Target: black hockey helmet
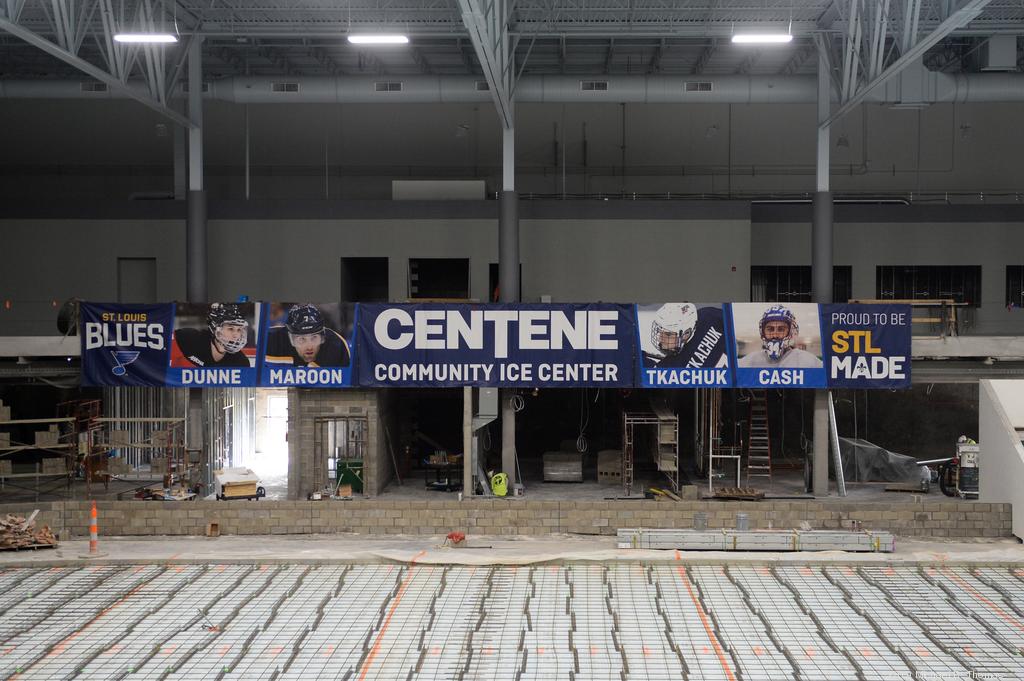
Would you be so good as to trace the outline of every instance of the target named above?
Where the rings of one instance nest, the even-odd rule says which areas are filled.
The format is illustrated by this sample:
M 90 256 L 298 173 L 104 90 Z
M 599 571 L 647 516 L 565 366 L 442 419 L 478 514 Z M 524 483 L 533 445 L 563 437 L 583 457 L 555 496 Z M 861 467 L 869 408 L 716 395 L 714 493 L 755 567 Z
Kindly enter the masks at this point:
M 248 327 L 248 323 L 240 306 L 232 303 L 212 303 L 209 308 L 207 319 L 211 332 L 215 333 L 218 328 L 225 324 L 230 324 Z
M 287 312 L 286 326 L 290 334 L 295 335 L 303 335 L 319 333 L 323 332 L 325 326 L 323 316 L 319 309 L 313 305 L 307 304 L 294 306 Z

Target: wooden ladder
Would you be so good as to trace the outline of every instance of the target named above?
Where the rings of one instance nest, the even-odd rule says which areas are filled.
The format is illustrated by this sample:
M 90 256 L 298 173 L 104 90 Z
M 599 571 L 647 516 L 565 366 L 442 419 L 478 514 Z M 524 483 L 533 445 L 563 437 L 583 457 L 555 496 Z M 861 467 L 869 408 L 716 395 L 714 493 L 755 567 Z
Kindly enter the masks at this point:
M 771 467 L 771 454 L 767 405 L 767 390 L 753 390 L 748 423 L 748 443 L 746 473 L 748 484 L 751 477 L 759 476 L 768 478 L 770 485 L 772 476 Z

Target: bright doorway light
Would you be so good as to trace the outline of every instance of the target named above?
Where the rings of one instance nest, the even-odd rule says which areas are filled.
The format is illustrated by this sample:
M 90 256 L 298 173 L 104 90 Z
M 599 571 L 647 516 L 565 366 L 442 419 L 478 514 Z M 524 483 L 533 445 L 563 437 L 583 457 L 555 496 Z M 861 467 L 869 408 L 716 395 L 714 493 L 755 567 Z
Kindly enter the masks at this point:
M 793 36 L 790 34 L 769 34 L 734 34 L 732 37 L 732 43 L 751 44 L 779 44 L 792 42 Z
M 348 41 L 353 44 L 405 44 L 409 43 L 409 39 L 406 35 L 388 34 L 360 34 L 358 35 L 348 35 Z
M 178 40 L 175 35 L 167 33 L 122 33 L 114 35 L 114 40 L 123 43 L 176 43 Z

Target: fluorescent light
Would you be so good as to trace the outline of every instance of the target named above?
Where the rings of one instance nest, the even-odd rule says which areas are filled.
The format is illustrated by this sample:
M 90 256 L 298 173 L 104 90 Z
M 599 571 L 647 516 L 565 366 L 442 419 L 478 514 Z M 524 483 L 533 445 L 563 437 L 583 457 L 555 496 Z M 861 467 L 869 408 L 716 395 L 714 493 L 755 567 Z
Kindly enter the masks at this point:
M 178 38 L 174 35 L 165 33 L 121 33 L 114 36 L 114 41 L 125 43 L 176 43 Z
M 787 33 L 785 34 L 734 34 L 732 37 L 732 43 L 759 44 L 769 44 L 788 43 L 792 41 L 793 36 Z
M 385 34 L 363 34 L 359 35 L 348 35 L 348 42 L 355 44 L 406 44 L 410 41 L 407 36 L 394 34 L 389 35 Z

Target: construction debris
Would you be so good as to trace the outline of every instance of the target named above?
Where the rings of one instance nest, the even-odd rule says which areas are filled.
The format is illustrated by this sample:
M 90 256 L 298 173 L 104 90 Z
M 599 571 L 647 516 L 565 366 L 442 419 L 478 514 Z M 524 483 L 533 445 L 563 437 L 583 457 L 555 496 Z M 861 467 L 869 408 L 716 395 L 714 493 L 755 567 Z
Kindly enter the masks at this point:
M 12 550 L 30 548 L 49 548 L 57 545 L 57 538 L 47 525 L 38 530 L 33 530 L 37 510 L 29 518 L 8 514 L 0 521 L 0 550 Z
M 765 495 L 763 491 L 752 488 L 720 488 L 715 490 L 713 498 L 720 500 L 731 500 L 758 501 L 763 499 Z
M 658 500 L 667 500 L 682 501 L 682 498 L 677 495 L 673 492 L 669 490 L 655 487 L 649 487 L 645 492 L 645 496 L 648 498 L 652 498 Z

